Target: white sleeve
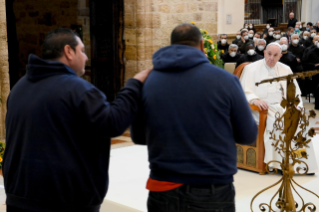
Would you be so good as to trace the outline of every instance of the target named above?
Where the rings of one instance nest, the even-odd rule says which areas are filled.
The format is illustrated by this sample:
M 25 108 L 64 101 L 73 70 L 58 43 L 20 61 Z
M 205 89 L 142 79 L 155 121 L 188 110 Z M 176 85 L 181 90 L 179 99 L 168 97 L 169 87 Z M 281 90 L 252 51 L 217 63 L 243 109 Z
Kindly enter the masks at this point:
M 250 104 L 253 100 L 259 99 L 259 97 L 254 93 L 255 89 L 255 83 L 252 71 L 251 70 L 248 66 L 246 66 L 243 71 L 240 78 L 240 82 L 244 91 L 247 100 Z

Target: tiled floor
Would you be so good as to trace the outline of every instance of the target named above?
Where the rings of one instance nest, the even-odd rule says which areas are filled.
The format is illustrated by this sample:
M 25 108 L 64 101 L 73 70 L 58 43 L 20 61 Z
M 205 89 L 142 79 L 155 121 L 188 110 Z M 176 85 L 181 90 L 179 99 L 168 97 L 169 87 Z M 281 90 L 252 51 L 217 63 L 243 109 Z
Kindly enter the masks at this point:
M 145 187 L 149 172 L 147 157 L 147 148 L 143 146 L 134 145 L 131 141 L 127 132 L 125 135 L 114 139 L 111 152 L 110 167 L 110 184 L 108 193 L 100 211 L 103 212 L 137 212 L 146 211 L 146 203 L 148 192 Z M 236 204 L 237 212 L 250 212 L 250 202 L 252 198 L 256 193 L 279 180 L 281 175 L 259 175 L 256 173 L 243 170 L 239 170 L 235 176 L 235 180 L 234 184 L 236 189 Z M 319 172 L 314 176 L 295 176 L 295 180 L 301 185 L 319 194 Z M 254 207 L 254 211 L 258 211 L 258 204 L 269 201 L 276 190 L 271 190 L 266 192 L 261 198 L 257 198 Z M 5 200 L 5 193 L 3 187 L 3 183 L 0 183 L 0 212 L 6 211 Z M 301 191 L 301 195 L 305 198 L 305 202 L 311 202 L 315 204 L 319 207 L 319 199 L 312 195 Z M 311 121 L 310 125 L 314 127 L 319 131 L 319 111 L 316 111 L 317 115 L 316 119 Z M 313 99 L 311 103 L 304 99 L 304 105 L 307 110 L 314 108 Z M 319 150 L 319 134 L 314 138 L 314 148 Z M 317 159 L 319 164 L 319 154 Z M 3 182 L 1 177 L 0 182 Z

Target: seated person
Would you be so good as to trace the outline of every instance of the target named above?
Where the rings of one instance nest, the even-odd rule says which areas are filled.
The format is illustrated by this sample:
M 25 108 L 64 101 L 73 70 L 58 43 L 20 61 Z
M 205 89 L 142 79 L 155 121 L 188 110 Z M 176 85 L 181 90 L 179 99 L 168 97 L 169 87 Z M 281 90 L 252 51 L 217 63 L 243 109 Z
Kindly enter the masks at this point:
M 302 26 L 300 24 L 296 23 L 295 27 L 294 34 L 297 34 L 299 36 L 302 32 L 302 30 L 300 30 L 300 26 Z
M 317 34 L 316 29 L 311 29 L 310 31 L 310 35 L 305 45 L 306 48 L 308 48 L 313 45 L 313 39 Z
M 253 30 L 249 30 L 248 35 L 249 39 L 252 41 L 253 41 L 254 33 L 254 31 Z
M 257 40 L 259 39 L 263 39 L 263 37 L 262 33 L 255 33 L 253 40 L 254 44 L 254 46 L 257 46 Z
M 286 89 L 287 81 L 283 81 L 260 84 L 258 87 L 254 84 L 263 80 L 293 74 L 291 70 L 288 66 L 278 62 L 281 56 L 281 46 L 277 43 L 269 43 L 265 51 L 265 59 L 250 64 L 245 67 L 241 76 L 240 80 L 248 102 L 259 107 L 262 110 L 268 110 L 267 116 L 266 127 L 264 134 L 265 155 L 264 162 L 267 163 L 273 160 L 282 162 L 282 158 L 272 145 L 274 141 L 270 139 L 270 133 L 273 129 L 273 125 L 276 118 L 277 111 L 281 116 L 284 112 L 284 108 L 280 105 L 283 97 L 287 97 L 287 93 Z M 309 144 L 310 148 L 306 149 L 309 158 L 305 161 L 309 167 L 308 173 L 313 173 L 318 170 L 318 167 L 312 143 L 311 141 Z M 256 122 L 259 123 L 259 115 L 258 111 L 252 111 L 254 117 Z M 296 88 L 296 95 L 300 96 L 301 92 L 297 83 L 294 79 L 294 83 Z M 280 169 L 279 163 L 273 163 L 269 165 Z M 300 98 L 299 108 L 303 106 L 302 99 Z M 278 138 L 280 132 L 276 131 L 276 137 Z
M 263 34 L 267 34 L 270 27 L 270 24 L 267 24 L 265 30 L 264 28 Z
M 254 62 L 258 60 L 263 59 L 263 57 L 261 55 L 257 54 L 255 50 L 254 51 L 255 47 L 251 44 L 246 46 L 246 52 L 248 52 L 244 54 L 240 57 L 238 61 L 237 60 L 236 68 L 241 64 L 247 62 Z
M 302 39 L 300 39 L 299 44 L 305 47 L 306 48 L 308 48 L 310 44 L 309 43 L 308 41 L 310 37 L 310 32 L 306 31 L 304 31 L 303 34 Z
M 292 44 L 291 43 L 291 36 L 293 35 L 294 29 L 293 27 L 288 27 L 286 33 L 282 36 L 285 37 L 288 39 L 288 45 Z
M 227 42 L 227 36 L 226 34 L 222 34 L 220 37 L 220 41 L 217 42 L 218 50 L 223 50 L 224 53 L 228 50 L 229 46 L 229 44 Z
M 236 34 L 236 39 L 232 41 L 232 44 L 236 44 L 236 45 L 239 43 L 237 42 L 241 40 L 241 31 L 238 31 Z
M 268 45 L 272 40 L 274 40 L 274 36 L 273 38 L 274 32 L 274 28 L 269 28 L 267 36 L 265 39 Z
M 266 47 L 267 44 L 265 40 L 263 39 L 258 39 L 256 43 L 256 47 L 255 49 L 256 53 L 262 56 L 263 58 L 264 56 L 264 51 Z
M 256 33 L 256 28 L 255 30 L 254 24 L 250 23 L 249 26 L 249 30 L 251 30 L 255 33 L 254 34 Z
M 303 58 L 303 54 L 305 49 L 305 47 L 301 46 L 299 43 L 299 35 L 295 34 L 293 34 L 291 38 L 292 39 L 292 43 L 289 46 L 288 51 L 295 55 L 297 59 L 299 65 L 300 63 L 301 65 L 301 59 Z
M 278 29 L 274 31 L 274 36 L 273 34 L 274 39 L 269 42 L 279 42 L 281 37 L 282 37 L 281 32 L 282 31 Z
M 224 53 L 226 54 L 221 54 L 220 56 L 224 63 L 224 64 L 227 63 L 237 63 L 237 62 L 241 56 L 242 55 L 237 52 L 238 50 L 238 46 L 235 44 L 231 44 L 229 47 L 228 52 Z
M 306 26 L 306 29 L 309 33 L 313 28 L 313 24 L 310 22 L 308 22 Z
M 248 32 L 244 30 L 242 30 L 241 35 L 241 39 L 238 43 L 239 51 L 239 53 L 244 54 L 246 53 L 246 46 L 249 45 L 253 45 L 253 43 L 250 39 L 249 41 Z

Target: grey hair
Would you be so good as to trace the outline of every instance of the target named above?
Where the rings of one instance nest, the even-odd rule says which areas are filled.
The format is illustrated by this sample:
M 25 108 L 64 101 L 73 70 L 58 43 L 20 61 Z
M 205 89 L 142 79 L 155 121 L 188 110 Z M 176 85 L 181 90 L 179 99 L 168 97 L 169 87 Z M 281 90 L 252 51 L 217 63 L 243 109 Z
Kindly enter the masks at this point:
M 238 45 L 234 44 L 231 44 L 228 49 L 229 50 L 232 48 L 236 48 L 236 52 L 238 49 Z
M 257 46 L 262 40 L 265 44 L 266 46 L 267 44 L 267 43 L 265 39 L 258 39 L 257 42 Z
M 288 41 L 289 40 L 285 37 L 283 37 L 280 39 L 280 43 L 283 39 L 284 40 Z
M 293 38 L 293 36 L 297 36 L 299 40 L 299 35 L 298 34 L 294 34 L 290 37 Z

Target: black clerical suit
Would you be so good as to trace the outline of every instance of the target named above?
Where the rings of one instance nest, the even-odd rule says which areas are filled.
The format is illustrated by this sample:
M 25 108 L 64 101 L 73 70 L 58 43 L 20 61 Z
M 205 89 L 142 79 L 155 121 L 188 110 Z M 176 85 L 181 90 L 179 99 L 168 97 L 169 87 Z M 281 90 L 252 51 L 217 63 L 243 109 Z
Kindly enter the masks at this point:
M 260 55 L 255 53 L 255 54 L 251 56 L 247 54 L 242 55 L 237 62 L 236 67 L 236 68 L 241 64 L 247 62 L 254 62 L 264 58 Z
M 269 36 L 269 34 L 265 39 L 267 43 L 267 45 L 272 42 L 276 41 L 276 40 L 273 36 Z
M 234 44 L 238 45 L 238 42 L 241 41 L 241 38 L 239 39 L 236 38 L 236 39 L 232 41 L 232 44 Z
M 319 68 L 319 66 L 316 66 L 316 64 L 319 64 L 319 49 L 317 46 L 313 45 L 306 50 L 303 58 L 303 62 L 304 70 L 309 71 L 314 70 L 318 70 Z M 314 93 L 315 95 L 315 109 L 319 109 L 319 87 L 318 89 L 319 82 L 319 78 L 318 74 L 312 77 L 310 81 L 310 86 L 308 93 Z
M 237 43 L 239 44 L 237 44 L 239 48 L 239 50 L 241 54 L 245 54 L 246 52 L 246 46 L 249 45 L 254 45 L 254 44 L 249 38 L 244 44 L 242 41 L 242 40 Z
M 220 56 L 224 63 L 224 64 L 227 63 L 238 63 L 236 62 L 240 59 L 241 55 L 242 54 L 237 53 L 234 58 L 233 56 L 232 58 L 229 54 L 229 52 L 228 52 L 224 54 L 223 54 Z
M 227 52 L 229 47 L 229 45 L 227 42 L 224 46 L 220 43 L 222 42 L 220 41 L 217 42 L 218 50 L 224 50 L 224 52 Z
M 290 67 L 293 73 L 295 73 L 302 72 L 303 70 L 301 63 L 298 63 L 297 59 L 296 61 L 296 56 L 291 53 L 292 52 L 287 52 L 286 54 L 282 54 L 282 56 L 279 61 L 285 64 Z M 304 86 L 304 80 L 297 79 L 297 81 L 301 90 L 302 95 L 305 95 L 306 93 L 306 89 Z
M 289 19 L 289 21 L 287 27 L 288 28 L 289 27 L 293 27 L 294 29 L 297 22 L 297 19 L 293 18 L 294 19 Z
M 305 49 L 305 47 L 304 47 L 299 44 L 295 47 L 295 46 L 292 45 L 294 44 L 290 44 L 288 50 L 290 52 L 296 56 L 296 58 L 300 58 L 298 59 L 302 60 L 304 51 Z
M 309 37 L 304 44 L 304 46 L 306 49 L 312 46 L 313 46 L 313 38 L 311 37 Z

